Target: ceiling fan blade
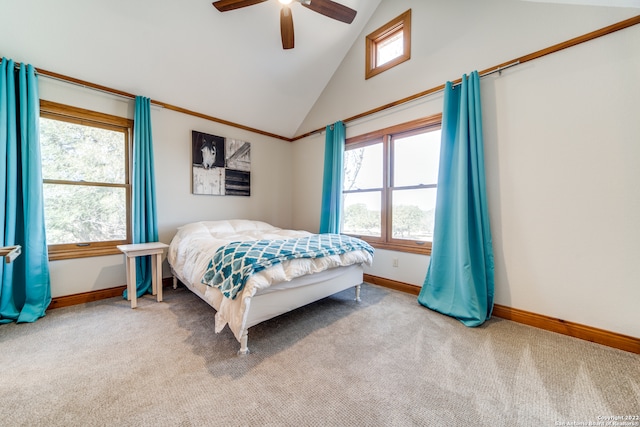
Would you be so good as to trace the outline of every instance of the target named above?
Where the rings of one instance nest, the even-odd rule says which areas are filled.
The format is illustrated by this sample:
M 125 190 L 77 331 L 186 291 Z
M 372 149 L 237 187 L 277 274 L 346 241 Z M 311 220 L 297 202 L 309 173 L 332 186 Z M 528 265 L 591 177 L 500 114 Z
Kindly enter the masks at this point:
M 212 3 L 215 8 L 220 12 L 224 12 L 258 4 L 268 0 L 220 0 Z
M 283 5 L 280 12 L 280 19 L 281 33 L 282 43 L 283 49 L 290 49 L 294 48 L 294 30 L 292 14 L 291 10 L 287 5 Z
M 345 23 L 350 24 L 354 19 L 357 13 L 357 11 L 331 0 L 313 0 L 309 1 L 305 0 L 300 0 L 300 2 L 303 6 L 321 14 Z

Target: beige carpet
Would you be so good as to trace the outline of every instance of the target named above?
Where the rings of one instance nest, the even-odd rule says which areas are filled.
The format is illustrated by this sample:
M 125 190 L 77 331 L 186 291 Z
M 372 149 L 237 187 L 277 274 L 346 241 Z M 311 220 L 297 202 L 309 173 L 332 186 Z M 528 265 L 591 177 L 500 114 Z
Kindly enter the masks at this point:
M 607 425 L 607 417 L 640 416 L 640 356 L 498 319 L 474 330 L 419 305 L 414 296 L 370 285 L 364 285 L 361 304 L 351 301 L 354 293 L 350 290 L 254 327 L 249 333 L 250 356 L 237 357 L 238 343 L 227 328 L 220 335 L 213 332 L 214 310 L 186 289 L 165 290 L 165 303 L 156 303 L 150 295 L 141 299 L 135 311 L 119 298 L 49 311 L 46 317 L 33 324 L 0 325 L 0 426 L 461 426 L 520 426 Z M 640 426 L 640 419 L 630 419 L 630 425 Z

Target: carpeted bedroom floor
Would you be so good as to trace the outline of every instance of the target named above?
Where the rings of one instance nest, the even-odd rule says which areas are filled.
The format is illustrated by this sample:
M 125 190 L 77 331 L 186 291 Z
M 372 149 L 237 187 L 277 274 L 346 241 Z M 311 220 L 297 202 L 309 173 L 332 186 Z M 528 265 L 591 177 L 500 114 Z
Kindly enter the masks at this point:
M 165 301 L 157 304 L 150 295 L 141 299 L 137 309 L 131 310 L 127 301 L 117 298 L 49 311 L 46 317 L 32 324 L 0 325 L 0 426 L 524 426 L 605 425 L 615 417 L 627 417 L 627 425 L 640 426 L 640 356 L 495 318 L 478 328 L 468 329 L 457 321 L 419 306 L 414 296 L 371 285 L 364 285 L 360 304 L 353 301 L 352 289 L 253 327 L 249 333 L 250 356 L 235 356 L 239 345 L 227 327 L 220 335 L 213 332 L 214 310 L 185 288 L 165 289 Z

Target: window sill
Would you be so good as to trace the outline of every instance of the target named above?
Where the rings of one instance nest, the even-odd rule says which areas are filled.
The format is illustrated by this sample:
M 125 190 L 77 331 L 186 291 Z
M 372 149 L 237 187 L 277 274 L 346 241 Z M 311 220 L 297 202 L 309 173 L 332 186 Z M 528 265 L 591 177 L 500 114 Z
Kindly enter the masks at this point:
M 419 246 L 417 243 L 409 244 L 384 243 L 376 242 L 369 242 L 374 248 L 394 251 L 401 252 L 411 253 L 423 255 L 431 255 L 431 243 L 425 243 Z
M 411 253 L 423 255 L 431 255 L 432 242 L 423 241 L 401 240 L 397 239 L 393 242 L 384 242 L 379 238 L 368 236 L 344 233 L 346 235 L 358 238 L 368 243 L 373 247 L 377 249 L 389 250 L 393 251 Z
M 71 259 L 102 256 L 123 254 L 114 246 L 110 247 L 81 248 L 75 249 L 60 249 L 50 250 L 48 255 L 49 261 L 54 261 Z

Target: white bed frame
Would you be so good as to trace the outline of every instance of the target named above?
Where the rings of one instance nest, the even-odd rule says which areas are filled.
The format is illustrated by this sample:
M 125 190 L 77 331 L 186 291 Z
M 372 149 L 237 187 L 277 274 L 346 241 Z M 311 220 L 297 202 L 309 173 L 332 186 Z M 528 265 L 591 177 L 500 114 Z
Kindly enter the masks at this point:
M 306 283 L 295 287 L 297 279 L 287 282 L 287 287 L 282 288 L 272 287 L 253 296 L 246 317 L 244 332 L 239 340 L 240 344 L 239 355 L 245 355 L 249 353 L 248 342 L 248 329 L 262 322 L 352 287 L 355 287 L 355 300 L 360 302 L 360 291 L 363 280 L 363 267 L 359 265 L 353 265 L 346 267 L 341 267 L 334 269 L 333 274 L 323 275 L 322 273 L 316 274 L 319 280 L 309 283 L 309 276 L 303 276 L 300 281 Z M 173 279 L 173 286 L 176 290 L 178 280 L 207 303 L 217 310 L 214 301 L 206 297 L 202 289 L 192 284 L 180 277 L 172 269 Z M 338 270 L 341 274 L 335 274 Z

